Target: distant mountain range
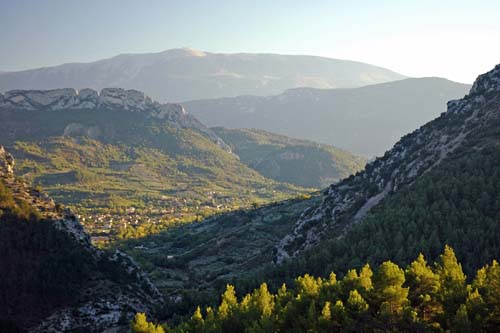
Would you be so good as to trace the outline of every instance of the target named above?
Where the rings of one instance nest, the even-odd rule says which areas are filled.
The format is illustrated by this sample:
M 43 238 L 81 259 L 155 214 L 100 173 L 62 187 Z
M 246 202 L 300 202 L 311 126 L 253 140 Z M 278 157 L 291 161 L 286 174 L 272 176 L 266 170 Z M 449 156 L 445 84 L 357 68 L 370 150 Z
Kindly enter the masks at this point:
M 181 103 L 185 108 L 208 126 L 221 126 L 229 128 L 257 128 L 298 138 L 327 143 L 369 157 L 376 155 L 380 156 L 404 135 L 436 117 L 446 110 L 446 101 L 464 96 L 471 86 L 439 78 L 413 78 L 349 89 L 323 89 L 299 88 L 290 90 L 278 95 L 265 97 L 253 96 L 199 100 Z
M 401 79 L 405 76 L 383 68 L 358 62 L 303 55 L 256 54 L 246 53 L 233 54 L 211 53 L 190 49 L 173 49 L 158 53 L 138 54 L 123 54 L 111 58 L 88 63 L 70 63 L 57 66 L 11 72 L 0 73 L 0 92 L 15 89 L 51 89 L 73 87 L 78 89 L 87 88 L 98 90 L 109 87 L 141 90 L 158 101 L 177 101 L 245 95 L 265 95 L 278 94 L 288 89 L 300 87 L 327 88 L 337 88 L 356 87 Z

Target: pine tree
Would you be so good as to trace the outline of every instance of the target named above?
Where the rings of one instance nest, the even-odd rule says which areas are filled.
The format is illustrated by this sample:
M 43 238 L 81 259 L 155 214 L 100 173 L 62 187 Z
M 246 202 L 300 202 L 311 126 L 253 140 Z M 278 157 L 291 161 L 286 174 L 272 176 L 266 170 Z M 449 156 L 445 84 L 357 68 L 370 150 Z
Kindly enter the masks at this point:
M 274 301 L 274 297 L 268 290 L 266 283 L 262 283 L 259 289 L 255 290 L 251 298 L 252 308 L 257 310 L 260 316 L 267 317 L 271 316 L 275 305 Z
M 322 283 L 322 279 L 316 279 L 308 274 L 306 274 L 302 277 L 298 277 L 296 280 L 296 284 L 299 291 L 299 294 L 303 296 L 316 297 L 318 294 Z
M 364 313 L 367 309 L 368 311 L 369 306 L 359 292 L 355 289 L 355 290 L 350 291 L 349 297 L 347 301 L 347 306 L 350 311 L 354 314 Z
M 400 319 L 404 308 L 408 303 L 408 288 L 404 288 L 403 285 L 405 278 L 403 270 L 393 263 L 388 260 L 380 265 L 378 270 L 374 277 L 373 292 L 375 303 L 378 305 L 380 317 L 383 323 L 388 329 L 395 325 L 396 320 Z
M 204 330 L 204 320 L 201 311 L 200 307 L 198 306 L 192 316 L 190 320 L 189 325 L 191 332 L 203 332 Z
M 331 321 L 331 303 L 328 301 L 326 301 L 321 313 L 320 319 L 328 322 Z
M 500 266 L 496 260 L 493 260 L 491 266 L 487 265 L 479 271 L 475 280 L 472 286 L 478 287 L 480 293 L 484 301 L 485 310 L 487 314 L 484 320 L 485 327 L 490 330 L 496 327 L 500 327 Z
M 438 299 L 438 292 L 440 288 L 440 282 L 439 275 L 433 272 L 431 268 L 428 266 L 424 256 L 420 253 L 417 259 L 411 263 L 405 272 L 406 280 L 406 284 L 409 288 L 409 299 L 412 305 L 416 308 L 418 316 L 423 322 L 434 321 L 443 313 L 442 307 Z
M 229 315 L 231 311 L 235 308 L 237 304 L 237 300 L 235 292 L 234 286 L 228 284 L 224 293 L 223 292 L 222 300 L 217 312 L 219 319 L 226 319 Z
M 369 264 L 366 264 L 361 270 L 359 274 L 359 283 L 360 287 L 364 289 L 366 291 L 370 291 L 373 287 L 372 279 L 373 273 L 371 269 Z
M 153 323 L 148 322 L 145 313 L 137 313 L 131 323 L 131 329 L 133 333 L 165 333 L 164 329 L 160 325 L 156 325 Z
M 436 266 L 436 270 L 439 277 L 441 286 L 439 296 L 444 308 L 445 312 L 449 314 L 455 314 L 461 304 L 465 302 L 467 292 L 466 285 L 466 277 L 463 272 L 461 264 L 458 261 L 452 248 L 446 245 L 443 254 L 440 255 L 440 259 Z M 449 322 L 454 319 L 449 317 L 445 319 Z
M 453 319 L 453 332 L 462 333 L 467 333 L 472 332 L 472 328 L 471 323 L 469 319 L 466 306 L 463 304 L 461 305 L 460 305 Z
M 326 301 L 321 312 L 321 314 L 319 320 L 319 325 L 322 330 L 326 332 L 331 332 L 333 329 L 332 312 L 331 307 L 331 303 L 328 301 Z

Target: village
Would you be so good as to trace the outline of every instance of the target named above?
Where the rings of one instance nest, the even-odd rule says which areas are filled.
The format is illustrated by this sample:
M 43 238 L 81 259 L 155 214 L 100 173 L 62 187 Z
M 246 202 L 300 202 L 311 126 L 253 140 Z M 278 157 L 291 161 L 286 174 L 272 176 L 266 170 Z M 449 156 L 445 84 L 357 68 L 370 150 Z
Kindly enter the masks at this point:
M 82 225 L 91 236 L 92 243 L 99 245 L 105 245 L 120 239 L 135 238 L 143 237 L 158 232 L 176 224 L 197 221 L 201 221 L 205 218 L 212 215 L 232 210 L 238 207 L 231 198 L 219 196 L 213 191 L 206 192 L 206 200 L 202 202 L 190 201 L 185 199 L 169 198 L 163 197 L 152 205 L 145 208 L 139 208 L 131 206 L 124 209 L 116 209 L 112 211 L 89 211 L 85 213 L 76 215 Z

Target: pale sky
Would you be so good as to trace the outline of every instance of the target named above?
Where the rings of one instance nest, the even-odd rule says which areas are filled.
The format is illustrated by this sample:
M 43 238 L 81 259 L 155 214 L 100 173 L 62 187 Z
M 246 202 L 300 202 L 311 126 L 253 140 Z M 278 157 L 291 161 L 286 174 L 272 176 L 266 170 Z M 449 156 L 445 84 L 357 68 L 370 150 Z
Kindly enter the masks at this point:
M 489 70 L 500 61 L 500 1 L 492 0 L 465 1 L 461 0 L 354 0 L 346 1 L 324 0 L 232 0 L 228 1 L 204 0 L 0 0 L 0 70 L 19 70 L 71 62 L 86 62 L 114 56 L 121 53 L 157 52 L 172 48 L 187 47 L 212 52 L 234 53 L 241 52 L 294 54 L 306 54 L 361 61 L 385 67 L 409 76 L 438 76 L 461 82 L 471 83 L 477 75 Z

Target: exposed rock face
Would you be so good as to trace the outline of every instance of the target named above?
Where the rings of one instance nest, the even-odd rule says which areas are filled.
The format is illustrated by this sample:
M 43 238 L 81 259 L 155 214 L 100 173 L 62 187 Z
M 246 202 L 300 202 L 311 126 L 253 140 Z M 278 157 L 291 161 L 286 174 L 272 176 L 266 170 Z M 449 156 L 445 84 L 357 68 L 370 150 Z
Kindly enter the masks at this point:
M 7 174 L 13 174 L 14 166 L 15 164 L 14 159 L 11 154 L 6 151 L 3 146 L 0 146 L 0 170 L 1 170 Z
M 140 111 L 144 111 L 153 107 L 159 107 L 159 103 L 154 102 L 142 92 L 135 90 L 127 90 L 119 88 L 106 88 L 101 90 L 100 93 L 91 89 L 83 89 L 80 91 L 70 88 L 46 90 L 14 90 L 6 92 L 0 99 L 0 107 L 32 110 L 43 109 L 55 110 L 70 109 L 91 109 L 99 107 L 114 109 L 118 108 L 127 110 Z
M 437 165 L 464 144 L 475 140 L 480 143 L 480 135 L 491 124 L 498 123 L 500 116 L 500 65 L 491 71 L 478 77 L 469 94 L 462 99 L 449 102 L 447 112 L 413 132 L 405 136 L 389 151 L 383 156 L 368 164 L 366 170 L 329 187 L 325 192 L 323 201 L 319 206 L 306 210 L 296 224 L 293 232 L 282 239 L 277 246 L 276 262 L 280 263 L 317 243 L 323 233 L 332 226 L 340 224 L 344 232 L 354 223 L 360 222 L 369 211 L 389 194 L 411 184 L 417 178 Z
M 42 321 L 38 326 L 29 331 L 34 332 L 60 332 L 73 331 L 102 332 L 106 330 L 126 325 L 136 312 L 154 313 L 156 307 L 163 303 L 163 296 L 155 286 L 132 258 L 120 251 L 109 253 L 101 250 L 91 245 L 90 238 L 74 214 L 68 209 L 62 209 L 56 205 L 54 201 L 44 193 L 31 188 L 26 184 L 15 177 L 13 171 L 14 161 L 12 156 L 0 145 L 0 179 L 12 192 L 14 198 L 23 200 L 37 209 L 45 220 L 43 223 L 52 223 L 56 228 L 76 241 L 86 255 L 91 257 L 98 267 L 114 267 L 110 271 L 100 272 L 102 276 L 82 287 L 82 290 L 75 290 L 75 292 L 86 296 L 70 306 L 61 307 Z M 115 278 L 115 274 L 120 276 L 119 280 Z
M 192 128 L 203 133 L 224 150 L 231 152 L 230 148 L 215 134 L 191 115 L 179 104 L 161 104 L 152 100 L 142 92 L 135 90 L 127 90 L 119 88 L 104 88 L 100 92 L 90 89 L 83 89 L 79 91 L 72 88 L 49 90 L 13 90 L 0 95 L 0 109 L 16 111 L 28 110 L 33 111 L 49 111 L 82 110 L 121 110 L 144 113 L 148 117 L 153 117 L 167 121 L 181 128 Z M 77 132 L 83 134 L 87 133 L 91 137 L 98 136 L 99 128 L 87 128 L 80 124 L 74 124 L 68 129 L 68 133 Z
M 479 76 L 474 83 L 470 91 L 470 95 L 483 94 L 488 94 L 492 92 L 496 92 L 500 91 L 500 64 L 494 67 L 494 69 L 489 72 Z

